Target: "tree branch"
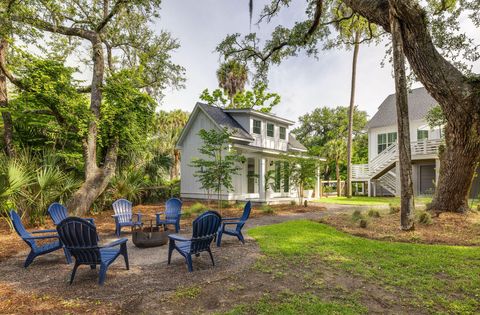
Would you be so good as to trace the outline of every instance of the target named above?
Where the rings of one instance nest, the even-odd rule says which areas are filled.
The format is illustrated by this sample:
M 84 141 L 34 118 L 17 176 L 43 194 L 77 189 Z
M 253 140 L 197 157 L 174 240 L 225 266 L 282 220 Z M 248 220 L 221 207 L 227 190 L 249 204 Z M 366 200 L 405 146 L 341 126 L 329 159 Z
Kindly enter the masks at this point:
M 3 37 L 0 41 L 0 69 L 9 80 L 10 82 L 19 88 L 25 90 L 27 87 L 22 81 L 14 76 L 8 69 L 6 63 L 6 56 L 2 53 L 8 49 L 8 41 L 4 38 Z
M 99 34 L 110 21 L 120 10 L 122 6 L 123 5 L 127 3 L 129 1 L 123 0 L 118 0 L 115 4 L 112 9 L 97 26 L 95 30 Z

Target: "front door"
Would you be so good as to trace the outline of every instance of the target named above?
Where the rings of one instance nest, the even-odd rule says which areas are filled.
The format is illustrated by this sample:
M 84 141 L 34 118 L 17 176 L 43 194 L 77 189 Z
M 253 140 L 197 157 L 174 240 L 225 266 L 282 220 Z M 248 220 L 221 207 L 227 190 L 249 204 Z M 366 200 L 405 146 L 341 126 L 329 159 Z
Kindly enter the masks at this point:
M 420 194 L 423 195 L 429 195 L 433 194 L 434 189 L 435 173 L 435 165 L 421 165 L 420 168 Z
M 255 193 L 255 158 L 248 158 L 247 161 L 247 183 L 248 181 L 247 189 L 249 194 L 251 194 Z

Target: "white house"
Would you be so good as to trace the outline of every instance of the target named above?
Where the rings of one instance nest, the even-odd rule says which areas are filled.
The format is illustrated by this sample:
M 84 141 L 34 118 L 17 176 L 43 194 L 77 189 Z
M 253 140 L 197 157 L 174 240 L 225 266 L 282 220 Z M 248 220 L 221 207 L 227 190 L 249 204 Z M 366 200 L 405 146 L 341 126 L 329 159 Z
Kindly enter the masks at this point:
M 287 166 L 280 160 L 281 155 L 292 153 L 303 153 L 308 150 L 289 132 L 293 121 L 270 114 L 248 109 L 224 109 L 200 103 L 197 103 L 190 117 L 177 142 L 177 147 L 181 152 L 181 198 L 207 199 L 207 192 L 203 189 L 194 174 L 197 170 L 190 166 L 192 159 L 199 157 L 198 149 L 202 146 L 202 141 L 198 134 L 200 130 L 222 129 L 227 128 L 231 134 L 232 146 L 247 159 L 242 165 L 240 173 L 233 176 L 233 192 L 223 192 L 223 200 L 248 200 L 271 203 L 291 201 L 298 197 L 295 188 L 291 185 L 288 177 L 282 175 L 281 169 Z M 271 184 L 265 185 L 265 174 L 271 170 L 275 170 L 275 177 Z M 318 197 L 319 183 L 319 176 L 317 175 L 317 187 L 316 192 Z
M 357 194 L 380 195 L 387 195 L 400 196 L 400 180 L 398 162 L 397 137 L 397 122 L 395 93 L 387 97 L 379 107 L 376 113 L 367 124 L 368 134 L 368 164 L 352 165 L 352 181 L 357 183 L 355 187 Z M 439 145 L 443 142 L 440 128 L 429 128 L 425 118 L 430 109 L 439 103 L 429 95 L 425 88 L 412 89 L 408 96 L 412 161 L 412 174 L 414 194 L 418 196 L 433 194 L 438 176 L 439 163 L 438 152 Z M 472 186 L 471 194 L 475 196 L 479 193 L 477 179 Z

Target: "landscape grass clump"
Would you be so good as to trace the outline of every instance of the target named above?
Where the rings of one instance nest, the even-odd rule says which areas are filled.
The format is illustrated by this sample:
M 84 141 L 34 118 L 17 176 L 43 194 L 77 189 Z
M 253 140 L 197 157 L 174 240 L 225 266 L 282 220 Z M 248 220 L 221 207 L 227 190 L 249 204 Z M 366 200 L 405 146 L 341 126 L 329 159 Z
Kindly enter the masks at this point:
M 363 213 L 359 210 L 355 210 L 352 214 L 351 217 L 352 221 L 356 222 L 362 219 L 364 219 L 364 217 Z
M 223 200 L 221 201 L 220 202 L 220 208 L 229 208 L 230 206 L 230 202 L 227 200 Z
M 401 206 L 391 205 L 390 206 L 389 213 L 392 214 L 400 213 L 401 208 L 399 207 Z
M 367 215 L 372 218 L 380 218 L 381 216 L 379 211 L 377 210 L 372 209 L 368 211 Z
M 295 206 L 297 204 L 295 200 L 291 200 L 290 203 L 291 206 Z
M 192 214 L 198 214 L 208 210 L 208 207 L 202 203 L 198 202 L 195 203 L 189 207 L 188 212 L 190 212 Z
M 432 217 L 430 213 L 426 211 L 419 211 L 417 214 L 417 219 L 418 223 L 425 225 L 431 225 L 433 222 Z
M 365 219 L 360 219 L 359 223 L 359 227 L 363 228 L 367 228 L 368 225 L 368 221 Z
M 266 205 L 262 205 L 261 208 L 262 213 L 268 214 L 272 214 L 274 213 L 274 209 L 269 205 L 265 204 Z

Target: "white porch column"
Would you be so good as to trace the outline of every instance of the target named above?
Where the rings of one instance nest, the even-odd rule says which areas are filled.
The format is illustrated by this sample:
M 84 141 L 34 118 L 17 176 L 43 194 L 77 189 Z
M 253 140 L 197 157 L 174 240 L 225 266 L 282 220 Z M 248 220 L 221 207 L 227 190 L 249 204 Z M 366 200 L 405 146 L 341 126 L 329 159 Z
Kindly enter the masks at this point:
M 321 182 L 320 173 L 320 169 L 318 166 L 316 169 L 316 180 L 315 193 L 315 197 L 316 199 L 320 199 L 321 197 Z
M 259 196 L 260 200 L 268 201 L 266 199 L 265 183 L 266 165 L 266 159 L 264 158 L 260 158 L 259 161 Z
M 372 185 L 373 187 L 373 196 L 376 197 L 376 181 L 373 181 Z
M 368 185 L 367 188 L 368 197 L 371 197 L 372 196 L 371 192 L 372 188 L 372 185 L 370 180 L 368 180 L 367 185 Z

